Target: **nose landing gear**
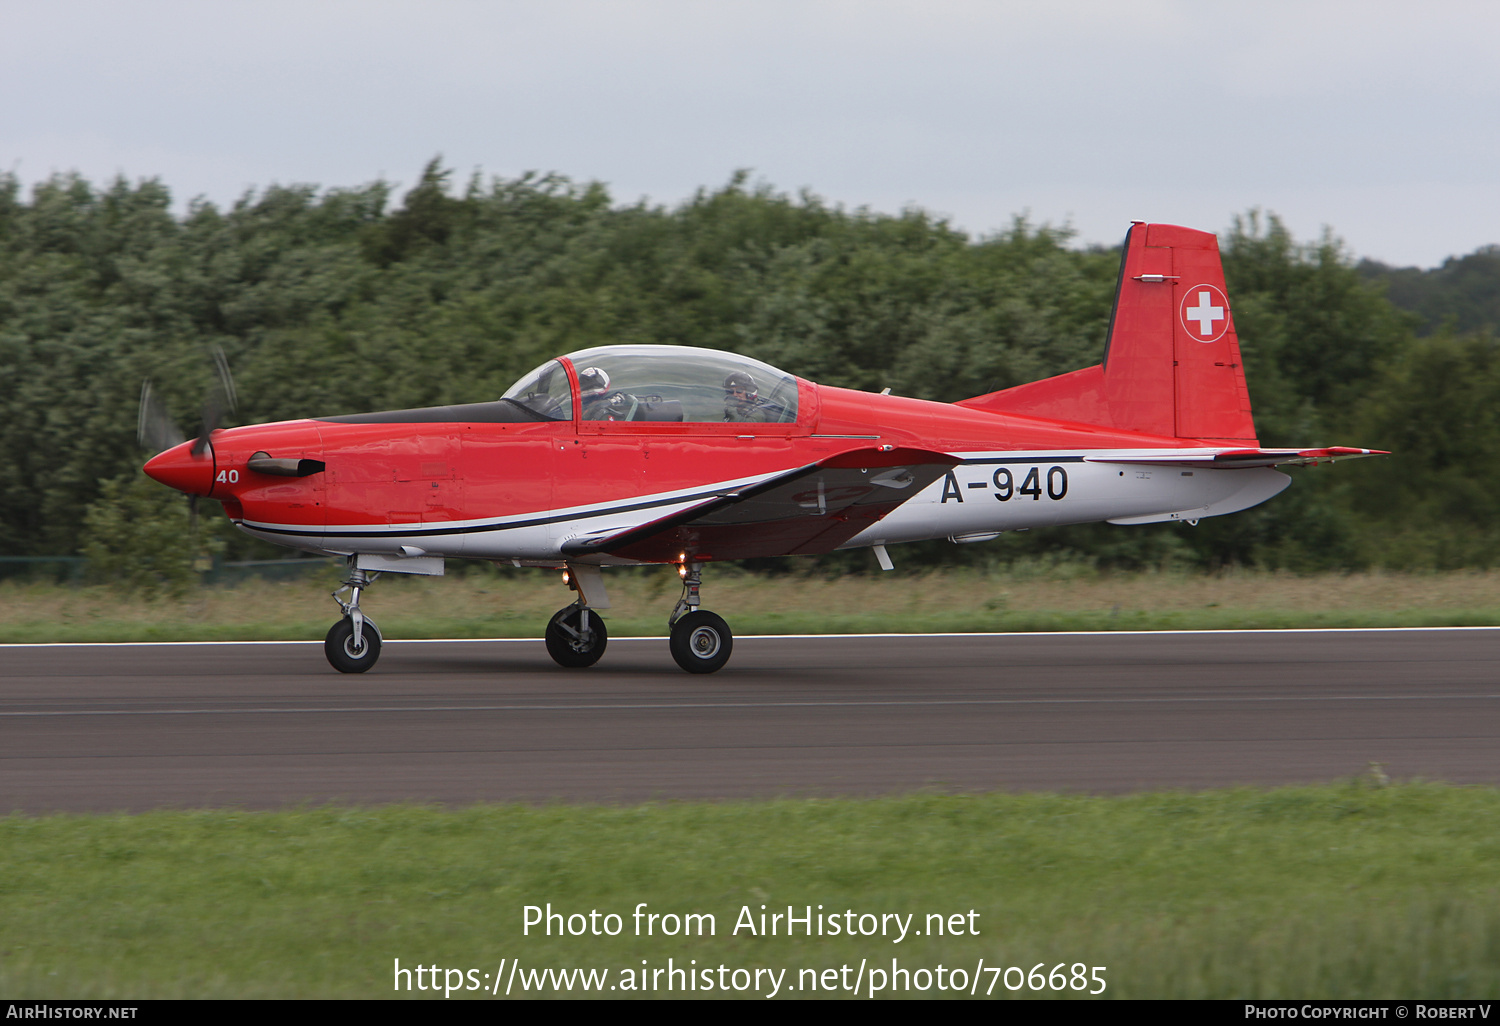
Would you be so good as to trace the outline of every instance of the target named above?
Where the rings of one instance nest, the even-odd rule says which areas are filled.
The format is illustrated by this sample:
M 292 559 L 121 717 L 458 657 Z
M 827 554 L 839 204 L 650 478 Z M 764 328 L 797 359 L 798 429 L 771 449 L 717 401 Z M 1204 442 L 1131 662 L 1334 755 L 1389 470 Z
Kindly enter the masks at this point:
M 689 673 L 702 674 L 715 672 L 726 664 L 732 652 L 733 635 L 724 619 L 711 612 L 700 610 L 701 563 L 686 561 L 678 567 L 683 580 L 683 593 L 669 617 L 670 634 L 669 647 L 674 659 L 681 668 Z
M 325 639 L 325 656 L 334 668 L 343 673 L 362 673 L 374 666 L 379 657 L 381 646 L 381 635 L 375 623 L 362 614 L 359 605 L 361 591 L 379 577 L 379 573 L 371 574 L 355 566 L 355 558 L 351 556 L 349 576 L 332 595 L 345 616 L 331 627 Z M 353 593 L 347 603 L 341 596 L 346 590 Z

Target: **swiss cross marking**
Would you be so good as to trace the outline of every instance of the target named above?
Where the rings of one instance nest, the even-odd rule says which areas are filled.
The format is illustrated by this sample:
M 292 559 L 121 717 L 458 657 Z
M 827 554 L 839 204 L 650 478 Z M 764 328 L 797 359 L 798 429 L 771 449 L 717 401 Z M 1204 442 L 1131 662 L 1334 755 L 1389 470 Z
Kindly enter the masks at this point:
M 1215 286 L 1201 285 L 1188 290 L 1182 301 L 1181 315 L 1184 328 L 1197 340 L 1205 343 L 1215 341 L 1224 334 L 1228 327 L 1227 302 L 1222 292 Z
M 1213 322 L 1224 318 L 1223 307 L 1211 305 L 1211 293 L 1204 290 L 1198 292 L 1199 306 L 1188 308 L 1185 314 L 1187 319 L 1199 321 L 1199 333 L 1204 336 L 1211 336 L 1213 332 Z

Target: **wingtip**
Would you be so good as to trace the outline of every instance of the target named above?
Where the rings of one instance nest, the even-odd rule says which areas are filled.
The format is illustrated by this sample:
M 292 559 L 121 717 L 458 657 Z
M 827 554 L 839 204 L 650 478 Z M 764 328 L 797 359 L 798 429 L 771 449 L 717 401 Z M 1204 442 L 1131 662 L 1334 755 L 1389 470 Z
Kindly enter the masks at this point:
M 1391 455 L 1388 451 L 1342 446 L 1335 446 L 1315 449 L 1300 450 L 1298 454 L 1300 458 L 1296 461 L 1305 465 L 1316 465 L 1320 463 L 1382 455 Z

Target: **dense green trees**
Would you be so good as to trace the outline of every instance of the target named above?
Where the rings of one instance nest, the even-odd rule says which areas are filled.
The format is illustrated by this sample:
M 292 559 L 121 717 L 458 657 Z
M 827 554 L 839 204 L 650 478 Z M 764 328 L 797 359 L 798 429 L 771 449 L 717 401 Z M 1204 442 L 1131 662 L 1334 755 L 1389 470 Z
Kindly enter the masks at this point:
M 435 160 L 397 206 L 384 182 L 353 189 L 271 187 L 222 210 L 202 202 L 175 218 L 159 182 L 94 184 L 60 175 L 23 196 L 15 177 L 0 176 L 0 554 L 76 552 L 89 505 L 96 528 L 131 492 L 122 485 L 143 459 L 133 439 L 141 378 L 151 376 L 180 424 L 192 424 L 213 376 L 207 348 L 221 345 L 236 371 L 240 422 L 494 398 L 527 369 L 561 351 L 614 342 L 680 343 L 738 350 L 828 383 L 951 401 L 1098 362 L 1118 263 L 1116 250 L 1069 248 L 1067 232 L 1017 221 L 1006 231 L 976 241 L 916 208 L 891 216 L 831 207 L 812 195 L 786 196 L 740 176 L 675 208 L 613 205 L 603 186 L 538 175 L 455 184 Z M 1292 567 L 1490 563 L 1500 552 L 1491 514 L 1500 499 L 1500 478 L 1489 471 L 1499 427 L 1487 401 L 1500 387 L 1500 363 L 1488 338 L 1448 334 L 1418 343 L 1414 325 L 1330 238 L 1299 245 L 1275 219 L 1250 214 L 1220 238 L 1263 442 L 1274 444 L 1354 444 L 1401 450 L 1393 459 L 1299 473 L 1296 487 L 1264 508 L 1190 529 L 1097 527 L 1033 533 L 989 546 L 929 546 L 930 559 L 990 559 L 1053 550 L 1124 565 L 1178 559 L 1206 566 L 1239 561 Z
M 1419 318 L 1419 334 L 1428 335 L 1444 328 L 1457 332 L 1493 331 L 1500 327 L 1500 246 L 1490 245 L 1462 257 L 1450 257 L 1440 267 L 1424 270 L 1415 267 L 1393 268 L 1375 261 L 1363 260 L 1356 269 L 1365 280 L 1383 285 L 1389 298 L 1401 308 L 1414 312 Z

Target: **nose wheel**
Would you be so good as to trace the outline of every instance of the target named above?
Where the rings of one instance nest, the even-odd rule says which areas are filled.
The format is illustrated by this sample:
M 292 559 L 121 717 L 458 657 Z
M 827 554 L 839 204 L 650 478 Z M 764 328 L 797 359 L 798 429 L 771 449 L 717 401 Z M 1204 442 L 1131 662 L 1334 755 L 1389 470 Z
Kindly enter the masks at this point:
M 325 656 L 333 667 L 343 673 L 362 673 L 374 666 L 379 657 L 381 646 L 381 638 L 374 622 L 367 618 L 363 620 L 360 636 L 356 639 L 352 619 L 346 618 L 332 625 L 325 639 Z

